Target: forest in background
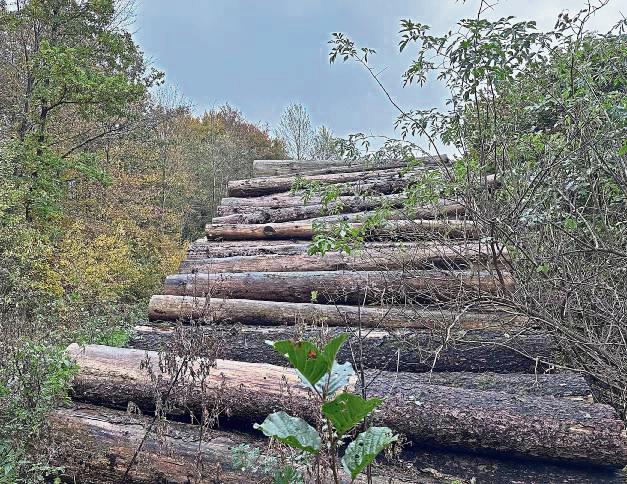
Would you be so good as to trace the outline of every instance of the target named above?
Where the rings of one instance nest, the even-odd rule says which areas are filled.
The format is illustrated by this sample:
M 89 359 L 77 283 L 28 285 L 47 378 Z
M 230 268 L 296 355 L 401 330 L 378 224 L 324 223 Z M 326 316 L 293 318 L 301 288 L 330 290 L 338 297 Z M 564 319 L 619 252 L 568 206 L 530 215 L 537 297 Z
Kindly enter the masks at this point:
M 47 470 L 25 456 L 50 453 L 38 438 L 46 411 L 64 397 L 72 367 L 62 352 L 69 341 L 124 345 L 134 324 L 145 317 L 148 297 L 159 289 L 165 275 L 174 271 L 185 253 L 188 242 L 199 237 L 225 191 L 227 180 L 250 177 L 253 159 L 286 159 L 286 147 L 296 142 L 311 153 L 317 139 L 304 108 L 296 105 L 286 111 L 280 136 L 293 136 L 288 140 L 272 133 L 268 126 L 249 121 L 236 109 L 227 104 L 197 115 L 181 93 L 164 85 L 164 73 L 152 68 L 127 29 L 135 14 L 131 3 L 102 0 L 86 2 L 67 0 L 18 0 L 14 2 L 0 1 L 0 347 L 0 412 L 4 423 L 0 431 L 0 482 L 30 481 L 42 477 Z M 322 129 L 329 147 L 329 131 Z

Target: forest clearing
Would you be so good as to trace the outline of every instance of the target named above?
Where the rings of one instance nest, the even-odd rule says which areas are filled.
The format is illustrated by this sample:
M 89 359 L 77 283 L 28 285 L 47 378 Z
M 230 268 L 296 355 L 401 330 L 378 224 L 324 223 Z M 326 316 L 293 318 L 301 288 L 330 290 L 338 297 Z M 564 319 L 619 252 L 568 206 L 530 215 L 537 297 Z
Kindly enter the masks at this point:
M 112 0 L 0 0 L 0 483 L 446 483 L 625 483 L 627 470 L 627 19 L 616 17 L 604 31 L 591 25 L 616 6 L 609 0 L 584 3 L 577 11 L 560 13 L 551 29 L 513 16 L 495 16 L 500 2 L 461 2 L 474 13 L 444 32 L 402 17 L 396 48 L 412 57 L 401 73 L 403 88 L 425 93 L 433 82 L 443 89 L 443 104 L 430 108 L 403 105 L 400 94 L 386 84 L 375 50 L 337 32 L 325 39 L 325 60 L 364 75 L 394 113 L 393 135 L 336 134 L 325 124 L 314 126 L 306 106 L 288 101 L 274 125 L 251 121 L 229 104 L 201 111 L 169 84 L 140 47 L 136 25 L 155 5 Z M 188 11 L 183 26 L 195 28 Z

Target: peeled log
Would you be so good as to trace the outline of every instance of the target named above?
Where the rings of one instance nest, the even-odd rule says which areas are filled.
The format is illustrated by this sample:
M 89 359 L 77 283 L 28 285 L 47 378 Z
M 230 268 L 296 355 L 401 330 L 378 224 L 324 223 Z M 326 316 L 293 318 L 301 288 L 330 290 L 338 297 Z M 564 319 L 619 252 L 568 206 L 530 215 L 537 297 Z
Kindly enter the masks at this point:
M 177 321 L 188 322 L 192 320 L 200 322 L 254 325 L 269 325 L 324 324 L 328 326 L 357 326 L 361 323 L 362 327 L 373 328 L 422 328 L 427 329 L 452 327 L 461 329 L 514 328 L 521 327 L 527 323 L 527 318 L 513 316 L 504 312 L 495 311 L 485 312 L 458 312 L 443 310 L 425 310 L 414 307 L 386 307 L 329 305 L 236 299 L 224 299 L 187 296 L 155 295 L 150 300 L 148 312 L 150 321 Z
M 378 160 L 368 161 L 346 160 L 255 160 L 253 163 L 253 177 L 283 176 L 290 175 L 337 173 L 339 172 L 346 173 L 356 171 L 363 171 L 393 168 L 403 168 L 409 166 L 409 162 L 405 160 Z M 419 164 L 428 165 L 432 167 L 436 167 L 449 162 L 447 155 L 434 156 L 428 156 L 418 157 L 414 160 Z
M 389 193 L 396 188 L 400 189 L 410 184 L 414 175 L 427 170 L 433 170 L 433 167 L 412 167 L 407 172 L 398 168 L 348 173 L 344 172 L 316 175 L 305 175 L 301 177 L 293 176 L 277 176 L 228 181 L 227 191 L 228 197 L 254 197 L 290 191 L 299 180 L 327 185 L 328 184 L 352 184 L 358 188 L 360 184 L 368 184 L 370 189 L 385 193 Z M 389 190 L 383 187 L 390 186 Z
M 305 253 L 293 255 L 265 255 L 202 259 L 183 261 L 180 266 L 179 273 L 203 272 L 212 273 L 237 272 L 282 272 L 355 270 L 359 271 L 412 269 L 447 268 L 466 268 L 475 263 L 485 263 L 489 261 L 488 247 L 477 243 L 458 244 L 460 245 L 408 244 L 404 246 L 371 248 L 351 254 L 336 252 L 329 252 L 323 255 L 309 255 Z
M 317 218 L 326 216 L 329 212 L 345 214 L 372 210 L 382 206 L 382 202 L 378 200 L 361 199 L 358 203 L 349 204 L 341 203 L 331 203 L 328 207 L 323 205 L 308 205 L 300 207 L 272 208 L 259 208 L 252 210 L 241 210 L 242 213 L 236 213 L 212 218 L 212 223 L 229 224 L 256 224 L 274 222 L 284 222 Z M 447 201 L 434 206 L 414 207 L 408 207 L 404 210 L 410 215 L 406 218 L 423 219 L 443 218 L 452 217 L 464 214 L 465 210 L 463 204 Z M 233 207 L 225 207 L 221 212 L 232 211 Z M 389 208 L 396 206 L 402 206 L 402 202 L 398 202 Z M 250 209 L 252 207 L 244 207 Z
M 171 275 L 166 278 L 164 289 L 165 295 L 194 296 L 202 296 L 294 302 L 318 302 L 347 303 L 351 304 L 387 300 L 394 300 L 397 304 L 409 301 L 446 301 L 457 298 L 460 300 L 479 297 L 481 293 L 498 294 L 502 289 L 498 277 L 486 272 L 417 270 L 408 272 L 398 271 L 357 271 L 267 272 L 226 273 L 217 274 L 207 273 L 181 274 Z M 507 288 L 511 287 L 511 280 L 508 276 L 505 280 Z
M 267 239 L 298 239 L 311 240 L 315 233 L 323 231 L 324 227 L 316 227 L 315 221 L 305 220 L 306 221 L 262 224 L 207 224 L 205 230 L 208 240 L 244 240 Z M 477 227 L 469 222 L 454 220 L 400 220 L 385 222 L 366 235 L 371 238 L 402 238 L 406 236 L 416 238 L 438 234 L 442 236 L 453 238 L 476 238 L 478 234 Z M 350 227 L 359 227 L 362 223 L 351 223 Z
M 54 463 L 64 468 L 63 480 L 68 482 L 89 484 L 93 483 L 104 484 L 134 483 L 151 484 L 162 482 L 182 484 L 193 482 L 250 483 L 251 475 L 234 468 L 231 449 L 237 445 L 246 444 L 263 449 L 264 442 L 241 433 L 205 429 L 202 441 L 199 426 L 171 422 L 157 435 L 153 432 L 149 434 L 131 471 L 125 479 L 125 472 L 146 433 L 150 419 L 124 412 L 84 404 L 73 407 L 54 410 L 49 416 L 53 431 L 65 452 L 60 453 L 61 461 Z
M 546 361 L 555 359 L 556 348 L 551 337 L 541 332 L 530 331 L 511 337 L 502 332 L 489 330 L 451 331 L 449 341 L 443 346 L 443 335 L 426 330 L 407 330 L 385 331 L 363 331 L 362 353 L 365 368 L 380 370 L 408 372 L 490 372 L 501 373 L 520 372 L 533 373 L 543 369 L 535 360 Z M 302 329 L 295 327 L 249 327 L 228 329 L 203 326 L 194 328 L 180 327 L 177 334 L 171 325 L 138 326 L 131 345 L 136 348 L 160 351 L 173 347 L 174 340 L 186 334 L 190 339 L 202 334 L 209 341 L 216 340 L 220 345 L 219 358 L 254 363 L 284 364 L 286 360 L 265 342 L 269 341 L 306 339 L 314 340 L 320 337 L 320 329 Z M 342 333 L 350 333 L 349 341 L 338 354 L 338 362 L 353 361 L 353 355 L 358 352 L 356 328 L 335 328 L 329 331 L 330 336 Z
M 510 456 L 537 457 L 578 463 L 621 467 L 627 465 L 627 433 L 624 423 L 609 405 L 585 403 L 562 399 L 508 394 L 503 392 L 481 391 L 417 383 L 413 388 L 411 398 L 401 392 L 389 395 L 374 416 L 375 425 L 385 425 L 404 434 L 412 441 L 431 445 L 501 453 Z M 167 374 L 162 374 L 158 364 L 159 355 L 155 352 L 90 345 L 82 349 L 77 345 L 72 345 L 67 349 L 80 368 L 72 383 L 73 399 L 125 409 L 131 401 L 147 412 L 154 410 L 153 384 L 146 371 L 140 369 L 141 362 L 149 358 L 154 374 L 162 376 L 158 381 L 162 391 L 172 387 L 172 413 L 188 414 L 189 410 L 199 414 L 205 406 L 217 403 L 235 420 L 243 422 L 259 422 L 273 411 L 281 409 L 315 422 L 317 415 L 304 389 L 299 388 L 294 372 L 271 365 L 231 362 L 219 360 L 203 386 L 190 380 L 172 385 Z M 285 385 L 290 385 L 290 392 L 285 391 Z

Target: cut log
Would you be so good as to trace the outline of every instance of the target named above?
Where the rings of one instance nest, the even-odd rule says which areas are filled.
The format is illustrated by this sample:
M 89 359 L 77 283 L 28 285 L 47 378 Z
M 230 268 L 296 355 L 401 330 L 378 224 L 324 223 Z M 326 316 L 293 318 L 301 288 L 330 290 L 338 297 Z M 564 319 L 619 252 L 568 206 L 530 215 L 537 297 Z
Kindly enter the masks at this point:
M 110 409 L 83 404 L 68 408 L 54 410 L 49 417 L 54 435 L 61 445 L 60 460 L 54 464 L 64 467 L 64 482 L 89 484 L 93 483 L 104 484 L 134 483 L 151 484 L 164 482 L 183 484 L 193 482 L 250 483 L 254 477 L 234 467 L 231 449 L 236 446 L 246 444 L 262 450 L 264 442 L 241 433 L 203 429 L 203 439 L 200 438 L 200 427 L 169 421 L 167 426 L 159 428 L 159 434 L 149 433 L 129 474 L 125 476 L 126 470 L 145 436 L 150 419 Z
M 208 240 L 245 240 L 268 239 L 298 239 L 311 240 L 316 232 L 324 232 L 324 225 L 316 226 L 315 221 L 307 220 L 306 221 L 263 224 L 208 224 L 205 229 Z M 433 237 L 433 234 L 451 238 L 476 238 L 478 234 L 477 227 L 470 222 L 453 220 L 400 220 L 396 221 L 388 221 L 377 227 L 365 236 L 372 239 L 379 238 L 418 239 L 428 237 Z M 351 227 L 360 227 L 361 223 L 351 223 Z
M 64 468 L 63 481 L 74 484 L 118 484 L 122 483 L 149 484 L 159 483 L 182 484 L 196 483 L 201 484 L 271 482 L 271 477 L 260 472 L 252 473 L 234 467 L 233 448 L 246 444 L 252 449 L 258 449 L 260 456 L 256 464 L 263 464 L 268 455 L 267 439 L 241 432 L 204 429 L 200 439 L 200 426 L 170 421 L 159 427 L 159 436 L 153 432 L 148 435 L 131 471 L 125 479 L 126 469 L 145 434 L 151 419 L 121 411 L 84 404 L 52 411 L 50 415 L 52 437 L 59 449 L 58 458 L 54 464 Z M 402 453 L 400 462 L 393 466 L 378 464 L 373 467 L 373 483 L 380 484 L 420 483 L 429 484 L 470 483 L 473 477 L 479 477 L 480 482 L 518 482 L 595 484 L 600 482 L 612 484 L 624 484 L 624 479 L 619 472 L 603 469 L 582 469 L 544 463 L 490 457 L 411 446 Z M 365 482 L 363 475 L 356 482 Z
M 205 240 L 195 242 L 189 247 L 187 258 L 190 260 L 245 256 L 276 255 L 302 255 L 307 254 L 311 242 L 294 240 L 281 240 L 223 241 L 209 241 Z M 366 242 L 356 253 L 362 252 L 367 254 L 379 252 L 396 250 L 400 253 L 431 249 L 443 246 L 442 242 L 421 241 L 417 243 L 409 242 L 389 242 Z M 473 240 L 467 240 L 462 243 L 472 246 L 477 246 L 480 242 Z M 487 248 L 483 246 L 482 250 Z
M 401 452 L 399 465 L 408 468 L 422 469 L 424 473 L 429 473 L 440 484 L 558 484 L 625 484 L 627 476 L 625 472 L 611 468 L 561 464 L 552 462 L 513 458 L 506 456 L 484 455 L 469 452 L 445 450 L 413 445 Z M 424 483 L 419 478 L 414 483 Z
M 431 167 L 414 167 L 408 170 L 398 169 L 399 168 L 357 172 L 344 172 L 316 175 L 306 175 L 301 177 L 293 176 L 280 177 L 280 176 L 228 181 L 227 191 L 228 197 L 256 197 L 276 193 L 290 191 L 299 180 L 325 185 L 332 184 L 351 184 L 358 188 L 360 184 L 369 184 L 369 189 L 381 193 L 390 193 L 395 189 L 401 189 L 411 183 L 416 174 L 435 169 Z M 348 194 L 354 189 L 348 187 Z
M 461 300 L 478 297 L 482 294 L 497 294 L 503 290 L 496 276 L 486 272 L 417 270 L 408 272 L 398 271 L 360 271 L 264 272 L 230 273 L 214 274 L 203 273 L 170 275 L 166 279 L 164 289 L 165 295 L 199 296 L 296 302 L 319 302 L 343 304 L 351 304 L 367 302 L 393 301 L 399 303 L 422 301 L 448 301 L 455 298 Z M 512 284 L 511 278 L 505 277 L 506 289 L 511 288 Z
M 301 192 L 283 192 L 257 197 L 223 197 L 220 202 L 222 207 L 235 207 L 238 213 L 246 213 L 246 207 L 284 208 L 288 207 L 323 204 L 323 196 L 315 195 L 306 199 Z M 391 199 L 404 197 L 403 192 L 410 182 L 407 178 L 400 179 L 385 179 L 377 181 L 364 181 L 345 183 L 337 186 L 340 196 L 339 201 L 343 202 L 352 199 L 374 198 L 388 195 Z M 484 187 L 493 187 L 499 184 L 494 176 L 490 175 L 479 186 Z M 218 215 L 227 215 L 233 212 L 218 212 Z
M 375 425 L 384 425 L 404 434 L 412 441 L 431 445 L 501 453 L 510 456 L 538 457 L 578 463 L 621 467 L 627 465 L 627 433 L 624 423 L 609 405 L 585 403 L 562 399 L 508 394 L 504 392 L 482 391 L 425 384 L 415 384 L 410 398 L 400 392 L 388 396 L 373 417 Z M 197 372 L 180 382 L 171 383 L 170 378 L 159 369 L 159 355 L 155 352 L 90 345 L 84 348 L 72 344 L 67 350 L 80 368 L 72 383 L 72 395 L 76 400 L 125 409 L 131 401 L 145 411 L 154 410 L 155 404 L 153 387 L 160 387 L 161 392 L 170 391 L 172 413 L 201 412 L 216 405 L 240 422 L 258 422 L 274 411 L 281 409 L 315 422 L 318 415 L 305 390 L 300 387 L 294 372 L 273 365 L 217 361 L 208 378 L 201 384 Z M 147 359 L 156 378 L 155 383 L 139 365 Z
M 384 270 L 444 268 L 467 268 L 474 264 L 486 264 L 491 256 L 485 248 L 476 242 L 456 245 L 408 244 L 404 246 L 369 248 L 352 254 L 329 252 L 324 255 L 308 255 L 304 253 L 293 255 L 270 255 L 244 256 L 190 260 L 181 262 L 179 273 L 203 272 L 212 273 L 235 272 L 274 272 L 356 270 L 361 271 Z
M 399 394 L 411 399 L 414 386 L 427 384 L 483 391 L 494 391 L 517 395 L 549 396 L 592 403 L 593 399 L 590 387 L 583 376 L 573 372 L 547 374 L 476 372 L 436 372 L 414 373 L 381 372 L 369 369 L 365 371 L 367 384 L 366 389 L 367 393 L 382 395 Z M 361 388 L 358 382 L 357 391 L 360 394 Z
M 208 241 L 206 238 L 202 241 L 198 241 L 192 244 L 188 250 L 187 258 L 189 259 L 260 255 L 267 254 L 281 254 L 286 255 L 303 254 L 307 252 L 309 246 L 309 242 L 303 241 L 279 240 L 265 241 L 267 240 L 249 241 Z
M 188 321 L 252 325 L 267 325 L 324 324 L 328 326 L 360 326 L 370 328 L 418 328 L 429 329 L 448 328 L 473 329 L 506 328 L 511 330 L 525 326 L 528 322 L 527 318 L 512 315 L 496 310 L 485 312 L 466 311 L 461 313 L 442 309 L 427 310 L 416 307 L 385 307 L 329 305 L 236 299 L 224 299 L 186 296 L 156 295 L 150 299 L 148 314 L 151 321 Z
M 253 163 L 253 177 L 259 177 L 335 173 L 341 172 L 346 173 L 356 171 L 364 171 L 394 168 L 403 168 L 409 166 L 408 160 L 374 160 L 370 161 L 348 160 L 255 160 Z M 426 156 L 415 158 L 416 164 L 438 167 L 440 164 L 449 162 L 447 155 L 435 156 Z
M 448 342 L 444 344 L 443 335 L 426 330 L 406 330 L 388 331 L 365 331 L 361 351 L 365 368 L 381 370 L 408 372 L 486 372 L 504 373 L 517 372 L 534 373 L 543 369 L 536 362 L 536 358 L 541 361 L 554 360 L 556 350 L 552 338 L 540 332 L 531 331 L 512 337 L 501 332 L 487 330 L 451 331 Z M 171 348 L 175 338 L 203 336 L 220 344 L 219 358 L 254 363 L 284 364 L 286 360 L 265 342 L 269 341 L 307 339 L 314 340 L 320 336 L 320 329 L 303 329 L 296 327 L 246 327 L 240 328 L 190 327 L 180 327 L 177 334 L 171 324 L 156 326 L 138 326 L 132 344 L 135 348 L 160 351 Z M 356 330 L 349 328 L 334 328 L 329 334 L 351 333 L 349 341 L 338 354 L 338 362 L 353 361 L 353 355 L 358 352 Z
M 344 204 L 332 203 L 327 207 L 321 204 L 298 207 L 274 208 L 264 208 L 242 207 L 238 210 L 234 207 L 225 206 L 219 211 L 223 212 L 241 212 L 212 218 L 212 224 L 256 224 L 274 222 L 286 222 L 324 217 L 330 213 L 337 213 L 346 214 L 372 210 L 382 206 L 382 202 L 378 200 L 358 199 L 359 203 Z M 464 214 L 465 210 L 463 204 L 447 201 L 431 206 L 405 208 L 402 213 L 406 214 L 405 218 L 416 219 L 453 218 Z M 402 206 L 402 202 L 390 206 L 390 208 Z
M 248 202 L 258 200 L 254 198 L 237 198 L 229 200 L 242 200 L 247 202 L 242 205 L 233 203 L 220 205 L 216 208 L 217 216 L 222 217 L 236 215 L 267 214 L 268 220 L 253 223 L 264 223 L 270 221 L 284 221 L 297 220 L 317 217 L 330 213 L 350 213 L 371 210 L 384 206 L 395 208 L 402 207 L 408 197 L 402 194 L 363 197 L 359 196 L 341 196 L 324 206 L 320 197 L 314 197 L 310 200 L 305 201 L 302 196 L 288 195 L 285 196 L 286 206 L 277 206 L 252 205 Z

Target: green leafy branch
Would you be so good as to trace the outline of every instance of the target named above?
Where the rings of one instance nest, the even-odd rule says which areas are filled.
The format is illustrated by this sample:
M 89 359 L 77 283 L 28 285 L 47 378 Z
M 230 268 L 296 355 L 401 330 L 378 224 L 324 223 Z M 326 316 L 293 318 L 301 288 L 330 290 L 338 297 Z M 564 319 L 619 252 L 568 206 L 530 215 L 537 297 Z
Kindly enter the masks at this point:
M 338 393 L 342 388 L 347 386 L 355 371 L 350 363 L 339 364 L 336 360 L 337 353 L 348 337 L 346 333 L 331 339 L 321 350 L 313 342 L 285 340 L 270 343 L 277 351 L 285 356 L 296 371 L 303 385 L 313 391 L 318 398 L 321 416 L 326 422 L 327 434 L 323 435 L 302 418 L 291 416 L 284 412 L 276 412 L 268 416 L 262 424 L 255 424 L 255 428 L 260 430 L 267 436 L 274 438 L 291 447 L 318 456 L 324 447 L 323 442 L 327 443 L 331 458 L 333 478 L 336 484 L 340 483 L 337 465 L 337 457 L 338 447 L 342 440 L 367 418 L 383 401 L 378 398 L 365 399 L 358 395 L 346 392 Z M 388 427 L 369 427 L 358 435 L 347 447 L 341 460 L 344 471 L 351 476 L 352 481 L 371 464 L 380 452 L 398 439 Z

